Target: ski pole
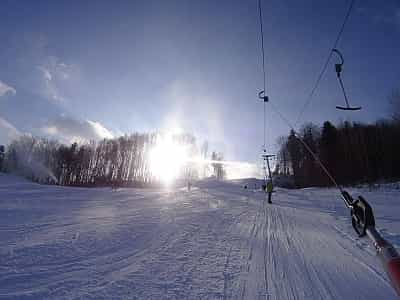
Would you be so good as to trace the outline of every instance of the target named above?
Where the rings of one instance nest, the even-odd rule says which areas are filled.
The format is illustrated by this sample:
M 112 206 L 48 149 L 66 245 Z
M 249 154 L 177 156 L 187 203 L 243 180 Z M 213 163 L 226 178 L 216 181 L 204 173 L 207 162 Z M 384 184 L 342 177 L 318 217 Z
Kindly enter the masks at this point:
M 353 199 L 348 192 L 343 190 L 342 193 L 342 197 L 346 205 L 351 211 L 352 225 L 358 236 L 362 237 L 367 235 L 372 241 L 382 265 L 390 280 L 393 287 L 400 297 L 400 256 L 394 246 L 384 239 L 376 229 L 375 226 L 375 220 L 372 208 L 362 196 L 359 196 L 357 200 Z

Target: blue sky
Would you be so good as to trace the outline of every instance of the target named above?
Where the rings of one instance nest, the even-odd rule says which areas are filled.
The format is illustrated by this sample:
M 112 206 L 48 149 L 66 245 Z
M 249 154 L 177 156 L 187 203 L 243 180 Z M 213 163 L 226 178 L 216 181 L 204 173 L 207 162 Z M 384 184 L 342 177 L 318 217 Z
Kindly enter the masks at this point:
M 115 136 L 136 131 L 153 131 L 178 126 L 196 135 L 200 141 L 206 138 L 210 143 L 210 148 L 224 152 L 228 160 L 258 161 L 263 141 L 262 118 L 262 104 L 256 97 L 262 86 L 261 57 L 259 42 L 257 0 L 240 0 L 98 1 L 33 1 L 3 0 L 0 14 L 0 143 L 5 143 L 16 134 L 29 133 L 53 137 L 67 142 L 76 138 L 87 139 Z M 363 111 L 348 113 L 335 110 L 335 105 L 343 103 L 332 61 L 308 109 L 301 120 L 315 122 L 349 120 L 371 122 L 391 115 L 387 98 L 393 89 L 400 87 L 400 4 L 397 0 L 373 1 L 357 1 L 339 45 L 346 60 L 343 77 L 351 102 L 363 106 Z M 288 119 L 295 120 L 315 81 L 343 20 L 349 1 L 293 1 L 263 0 L 268 96 Z M 276 138 L 289 132 L 286 126 L 274 112 L 268 111 L 267 141 L 270 148 L 274 148 Z

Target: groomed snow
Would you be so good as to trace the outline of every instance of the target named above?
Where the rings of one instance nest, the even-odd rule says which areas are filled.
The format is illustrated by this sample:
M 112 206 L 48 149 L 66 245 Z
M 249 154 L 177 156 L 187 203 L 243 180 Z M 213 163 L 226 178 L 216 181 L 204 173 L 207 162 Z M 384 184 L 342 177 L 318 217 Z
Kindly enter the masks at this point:
M 0 299 L 397 299 L 368 239 L 358 239 L 351 227 L 348 213 L 334 189 L 311 188 L 300 190 L 277 189 L 273 196 L 273 205 L 264 204 L 264 194 L 253 189 L 255 181 L 251 181 L 247 190 L 241 188 L 246 181 L 222 182 L 206 181 L 200 182 L 189 192 L 183 188 L 167 189 L 121 189 L 114 191 L 108 188 L 73 188 L 37 185 L 13 176 L 0 174 Z M 361 192 L 374 208 L 378 227 L 385 238 L 400 248 L 400 191 L 393 188 L 379 189 L 372 192 L 365 188 L 360 190 L 350 189 L 354 193 Z

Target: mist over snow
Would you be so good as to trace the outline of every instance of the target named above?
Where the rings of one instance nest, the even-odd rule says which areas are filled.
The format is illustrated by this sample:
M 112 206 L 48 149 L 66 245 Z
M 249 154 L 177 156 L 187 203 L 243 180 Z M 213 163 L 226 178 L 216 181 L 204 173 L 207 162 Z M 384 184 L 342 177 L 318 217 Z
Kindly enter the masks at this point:
M 10 123 L 6 120 L 4 118 L 0 117 L 0 145 L 5 145 L 7 144 L 14 139 L 21 135 L 21 134 L 17 128 L 16 128 Z
M 12 124 L 8 121 L 1 115 L 0 116 L 0 145 L 7 144 L 13 139 L 19 136 L 20 134 L 19 130 Z M 14 88 L 0 80 L 0 98 L 9 95 L 16 95 L 16 91 Z M 0 99 L 1 102 L 3 100 L 1 99 Z
M 252 178 L 263 178 L 264 174 L 263 176 L 262 168 L 260 164 L 245 162 L 234 162 L 226 164 L 225 165 L 224 167 L 227 175 L 227 179 L 231 179 Z
M 216 141 L 224 143 L 227 139 L 224 133 L 226 124 L 223 121 L 221 104 L 218 100 L 222 97 L 213 91 L 208 90 L 204 84 L 186 79 L 177 79 L 169 84 L 165 89 L 165 97 L 169 104 L 166 112 L 162 119 L 162 128 L 183 128 L 184 130 L 193 134 L 197 137 L 207 139 L 210 144 L 215 144 Z M 225 149 L 218 149 L 223 152 Z

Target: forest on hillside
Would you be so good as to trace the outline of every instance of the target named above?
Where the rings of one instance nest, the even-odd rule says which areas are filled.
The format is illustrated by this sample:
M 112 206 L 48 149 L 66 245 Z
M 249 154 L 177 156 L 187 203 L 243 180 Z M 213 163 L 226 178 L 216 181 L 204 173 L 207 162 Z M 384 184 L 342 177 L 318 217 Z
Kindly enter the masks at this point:
M 380 121 L 373 124 L 367 124 L 344 122 L 336 126 L 326 120 L 321 128 L 311 123 L 304 125 L 299 133 L 301 138 L 320 159 L 339 184 L 349 185 L 366 182 L 374 182 L 380 180 L 396 180 L 400 178 L 400 123 L 389 121 Z M 278 163 L 275 170 L 276 174 L 292 175 L 296 187 L 319 186 L 328 186 L 332 184 L 312 156 L 298 140 L 293 129 L 287 137 L 282 137 L 279 142 L 280 146 L 278 157 Z
M 150 163 L 150 153 L 162 134 L 156 133 L 136 133 L 111 139 L 107 139 L 97 142 L 62 144 L 57 141 L 34 137 L 29 135 L 21 136 L 6 147 L 0 145 L 0 171 L 19 174 L 35 182 L 73 186 L 153 186 L 160 183 L 159 179 L 152 172 Z M 225 175 L 223 165 L 218 163 L 211 164 L 210 169 L 205 170 L 194 162 L 188 161 L 182 166 L 178 179 L 192 180 L 204 175 L 199 173 L 209 172 L 221 180 Z M 174 142 L 185 146 L 188 150 L 188 154 L 193 156 L 197 154 L 206 159 L 208 155 L 208 144 L 204 143 L 200 149 L 197 146 L 195 137 L 190 134 L 173 135 Z M 211 158 L 216 161 L 223 159 L 222 154 L 212 151 Z M 164 159 L 169 159 L 167 155 Z
M 400 179 L 400 90 L 396 90 L 390 97 L 391 109 L 391 118 L 370 124 L 345 121 L 336 126 L 327 120 L 321 127 L 312 123 L 304 124 L 298 133 L 298 138 L 292 129 L 289 134 L 278 139 L 279 151 L 275 174 L 292 176 L 296 187 L 319 186 L 330 186 L 332 183 L 312 156 L 298 140 L 299 136 L 318 157 L 340 185 L 351 185 L 361 183 L 370 183 L 382 180 L 391 181 Z

